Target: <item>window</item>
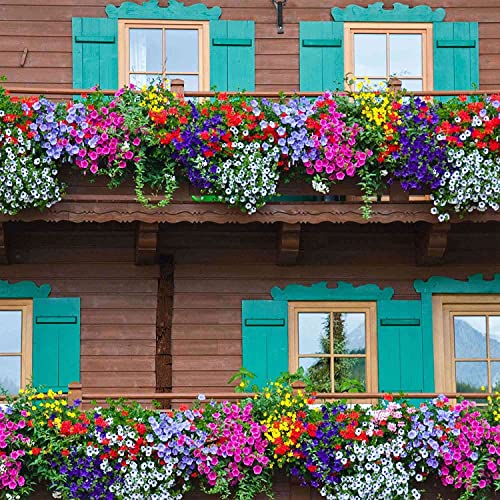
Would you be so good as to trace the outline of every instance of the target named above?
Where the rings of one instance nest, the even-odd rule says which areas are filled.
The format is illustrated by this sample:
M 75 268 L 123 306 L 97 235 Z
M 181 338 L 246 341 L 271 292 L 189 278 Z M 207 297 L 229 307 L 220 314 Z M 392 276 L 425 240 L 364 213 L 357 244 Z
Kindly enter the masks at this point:
M 0 300 L 0 386 L 12 394 L 17 393 L 19 389 L 25 387 L 26 383 L 31 380 L 31 366 L 32 354 L 31 350 L 32 340 L 32 301 L 20 300 Z
M 306 373 L 312 380 L 318 392 L 375 392 L 377 387 L 376 308 L 376 303 L 348 302 L 289 302 L 289 372 L 295 372 L 299 367 L 303 367 Z
M 367 77 L 374 83 L 380 83 L 386 81 L 389 77 L 394 76 L 402 80 L 403 88 L 412 91 L 433 89 L 432 48 L 432 24 L 423 23 L 413 24 L 406 23 L 400 24 L 392 23 L 388 24 L 374 23 L 345 23 L 345 59 L 346 73 L 360 79 Z
M 209 64 L 209 23 L 204 21 L 195 22 L 187 21 L 171 21 L 163 22 L 154 21 L 120 20 L 119 25 L 119 63 L 120 85 L 131 84 L 141 87 L 155 81 L 169 79 L 179 78 L 184 80 L 186 90 L 208 90 L 210 85 Z
M 434 297 L 435 325 L 434 335 L 436 366 L 436 390 L 441 391 L 467 393 L 480 393 L 483 387 L 489 392 L 500 391 L 500 296 L 469 296 L 456 297 L 452 296 Z

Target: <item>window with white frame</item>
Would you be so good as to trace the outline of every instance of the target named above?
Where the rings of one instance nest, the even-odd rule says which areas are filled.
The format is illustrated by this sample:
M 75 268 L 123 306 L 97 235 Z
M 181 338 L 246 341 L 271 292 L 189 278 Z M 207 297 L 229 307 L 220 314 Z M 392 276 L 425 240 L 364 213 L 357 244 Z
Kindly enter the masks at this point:
M 186 90 L 208 90 L 210 86 L 209 61 L 209 23 L 205 21 L 162 21 L 140 20 L 120 20 L 119 25 L 119 63 L 120 85 L 127 85 L 132 84 L 141 87 L 150 83 L 174 79 L 178 78 L 184 80 Z

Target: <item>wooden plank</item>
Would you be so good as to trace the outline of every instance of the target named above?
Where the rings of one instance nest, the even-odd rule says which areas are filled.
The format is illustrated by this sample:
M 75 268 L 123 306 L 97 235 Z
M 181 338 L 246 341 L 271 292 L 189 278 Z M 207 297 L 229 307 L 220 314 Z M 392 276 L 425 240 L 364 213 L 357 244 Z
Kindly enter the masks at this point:
M 221 356 L 217 355 L 213 356 L 182 356 L 178 355 L 173 358 L 173 369 L 174 373 L 179 372 L 204 372 L 231 371 L 236 372 L 241 366 L 241 355 L 234 356 L 228 355 Z
M 241 356 L 241 342 L 233 340 L 192 339 L 183 339 L 175 339 L 172 345 L 172 354 L 175 356 L 187 356 L 196 353 L 197 356 L 211 356 L 218 355 Z M 237 336 L 239 341 L 241 335 Z
M 82 339 L 81 346 L 81 356 L 149 356 L 154 357 L 156 349 L 156 342 L 151 340 L 147 341 L 143 340 L 123 340 L 117 343 L 115 339 L 104 340 L 100 339 L 96 340 Z
M 154 361 L 154 356 L 109 356 L 105 355 L 89 356 L 85 356 L 81 355 L 81 367 L 82 372 L 91 372 L 96 373 L 101 372 L 105 372 L 106 374 L 114 372 L 130 372 L 131 374 L 135 374 L 143 372 L 150 372 L 154 374 L 154 370 L 155 366 Z
M 155 325 L 121 325 L 117 328 L 114 324 L 95 325 L 81 324 L 81 335 L 82 343 L 86 341 L 101 340 L 111 340 L 117 343 L 137 340 L 142 342 L 145 341 L 155 341 Z
M 145 325 L 149 324 L 154 325 L 156 324 L 156 310 L 130 309 L 108 309 L 104 310 L 96 309 L 82 309 L 81 314 L 81 322 L 87 325 L 102 324 L 115 324 L 119 325 L 126 324 L 130 325 L 132 324 Z
M 119 389 L 125 390 L 136 389 L 144 389 L 153 390 L 155 383 L 155 377 L 154 372 L 133 372 L 128 370 L 121 372 L 107 372 L 105 377 L 101 372 L 97 373 L 93 371 L 82 371 L 81 376 L 82 385 L 89 390 L 93 388 L 107 388 L 111 391 L 115 391 Z

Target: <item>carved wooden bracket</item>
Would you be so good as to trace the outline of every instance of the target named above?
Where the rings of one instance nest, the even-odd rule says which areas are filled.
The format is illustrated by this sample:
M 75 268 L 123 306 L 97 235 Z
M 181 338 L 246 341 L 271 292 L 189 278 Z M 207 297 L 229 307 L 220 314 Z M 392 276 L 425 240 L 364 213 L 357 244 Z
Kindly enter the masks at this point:
M 9 264 L 8 251 L 7 244 L 7 240 L 5 232 L 5 223 L 0 223 L 0 264 Z
M 301 224 L 296 224 L 280 223 L 279 226 L 278 241 L 277 264 L 280 265 L 296 265 L 300 248 L 300 242 Z
M 159 232 L 159 223 L 146 223 L 140 222 L 137 224 L 136 235 L 136 249 L 135 260 L 137 265 L 151 265 L 157 263 L 157 252 Z
M 422 230 L 417 233 L 416 250 L 416 260 L 418 265 L 438 265 L 442 263 L 448 244 L 448 238 L 451 227 L 451 223 L 441 223 L 437 224 L 426 224 L 422 226 Z

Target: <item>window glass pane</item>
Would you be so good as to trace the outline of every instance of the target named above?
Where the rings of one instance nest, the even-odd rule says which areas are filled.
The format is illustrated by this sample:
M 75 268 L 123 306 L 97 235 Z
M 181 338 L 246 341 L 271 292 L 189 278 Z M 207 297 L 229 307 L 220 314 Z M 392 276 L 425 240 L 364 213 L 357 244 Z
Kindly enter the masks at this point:
M 319 392 L 331 392 L 332 388 L 331 384 L 330 367 L 330 358 L 299 358 L 299 367 L 304 368 L 305 374 L 311 379 L 314 389 Z
M 0 386 L 11 394 L 15 394 L 19 392 L 21 379 L 21 356 L 4 356 L 0 358 Z
M 354 72 L 357 77 L 372 76 L 377 76 L 382 77 L 387 76 L 386 57 L 386 34 L 354 34 Z
M 487 373 L 487 362 L 456 362 L 456 388 L 457 392 L 464 393 L 475 392 L 480 393 L 482 386 L 486 387 L 488 386 Z
M 366 392 L 366 358 L 334 358 L 334 372 L 335 384 L 334 386 L 335 392 Z
M 0 353 L 20 353 L 22 349 L 21 345 L 22 331 L 22 311 L 6 311 L 2 310 L 0 313 Z
M 298 313 L 299 339 L 299 354 L 330 354 L 330 313 Z
M 482 316 L 454 316 L 455 358 L 486 358 L 486 317 Z
M 166 57 L 166 67 L 168 72 L 198 72 L 199 51 L 198 38 L 198 30 L 176 30 L 170 29 L 165 31 Z
M 419 91 L 423 90 L 423 82 L 421 79 L 409 80 L 402 79 L 402 88 L 409 91 Z
M 490 321 L 489 325 L 490 343 L 490 358 L 500 358 L 500 316 L 490 316 L 489 321 Z
M 366 351 L 366 322 L 364 313 L 333 313 L 333 327 L 334 349 L 334 353 L 339 354 L 364 354 Z
M 148 86 L 150 84 L 158 84 L 162 82 L 162 78 L 161 74 L 153 75 L 134 74 L 130 74 L 130 83 L 138 87 Z
M 130 52 L 129 56 L 130 62 L 130 72 L 162 72 L 162 29 L 130 29 Z
M 491 365 L 491 379 L 492 391 L 495 392 L 500 392 L 500 362 L 492 362 Z
M 191 91 L 195 91 L 199 90 L 199 77 L 196 75 L 180 75 L 171 74 L 167 75 L 167 77 L 170 81 L 174 79 L 180 79 L 184 80 L 185 90 Z
M 422 34 L 389 34 L 390 52 L 390 75 L 403 76 L 422 76 Z

